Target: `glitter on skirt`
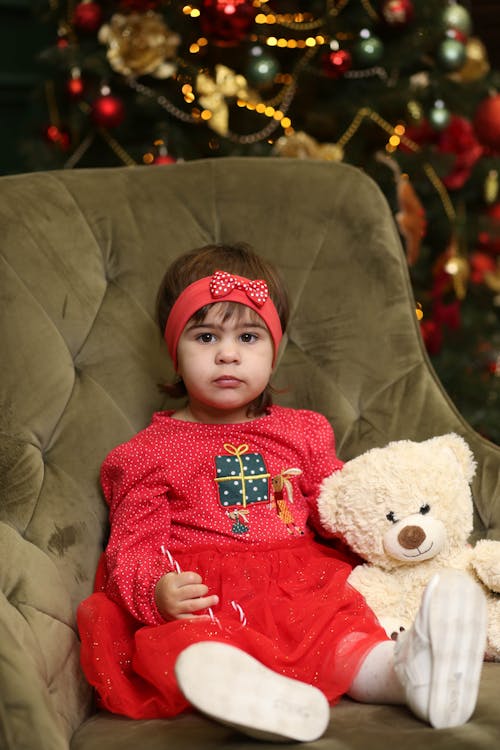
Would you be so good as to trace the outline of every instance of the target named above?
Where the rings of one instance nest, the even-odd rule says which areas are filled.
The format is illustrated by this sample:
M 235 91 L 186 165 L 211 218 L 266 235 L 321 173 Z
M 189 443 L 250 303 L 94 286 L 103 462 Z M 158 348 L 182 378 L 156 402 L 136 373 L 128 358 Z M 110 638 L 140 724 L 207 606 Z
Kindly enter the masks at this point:
M 103 592 L 94 593 L 79 606 L 78 623 L 81 639 L 81 663 L 88 681 L 96 688 L 100 707 L 133 718 L 171 717 L 187 709 L 189 705 L 176 684 L 174 666 L 178 654 L 190 644 L 205 640 L 225 641 L 239 647 L 276 671 L 319 687 L 333 705 L 348 689 L 365 655 L 377 643 L 388 638 L 359 593 L 346 582 L 352 568 L 337 551 L 306 537 L 269 547 L 239 545 L 234 548 L 207 548 L 174 554 L 181 568 L 199 572 L 211 593 L 219 594 L 220 604 L 203 617 L 198 616 L 157 625 L 142 625 Z

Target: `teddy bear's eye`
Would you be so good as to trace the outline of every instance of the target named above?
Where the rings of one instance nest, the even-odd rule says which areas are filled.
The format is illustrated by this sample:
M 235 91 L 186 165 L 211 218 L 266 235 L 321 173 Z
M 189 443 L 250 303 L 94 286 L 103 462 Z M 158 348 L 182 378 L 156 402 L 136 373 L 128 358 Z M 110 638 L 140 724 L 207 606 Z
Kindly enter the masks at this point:
M 430 508 L 431 509 L 429 504 L 422 505 L 419 511 L 420 514 L 424 515 L 430 512 Z
M 387 520 L 388 520 L 393 523 L 397 523 L 397 519 L 395 513 L 392 511 L 390 511 L 386 516 Z

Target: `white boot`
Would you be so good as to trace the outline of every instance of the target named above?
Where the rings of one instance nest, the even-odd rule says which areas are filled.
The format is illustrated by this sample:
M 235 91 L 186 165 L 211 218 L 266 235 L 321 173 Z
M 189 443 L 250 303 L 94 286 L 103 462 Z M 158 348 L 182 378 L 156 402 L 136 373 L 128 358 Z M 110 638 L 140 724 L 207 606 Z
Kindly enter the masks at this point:
M 319 738 L 324 732 L 329 722 L 330 712 L 328 701 L 320 690 L 306 683 L 291 679 L 269 669 L 240 649 L 221 642 L 204 641 L 190 646 L 181 652 L 175 664 L 175 673 L 180 688 L 187 700 L 200 711 L 222 723 L 230 725 L 253 737 L 278 741 L 295 740 L 307 742 Z
M 399 636 L 395 649 L 395 670 L 402 683 L 408 705 L 417 716 L 437 728 L 457 726 L 467 722 L 475 709 L 486 642 L 487 616 L 485 596 L 479 586 L 468 574 L 447 569 L 434 576 L 426 588 L 419 611 L 411 629 Z

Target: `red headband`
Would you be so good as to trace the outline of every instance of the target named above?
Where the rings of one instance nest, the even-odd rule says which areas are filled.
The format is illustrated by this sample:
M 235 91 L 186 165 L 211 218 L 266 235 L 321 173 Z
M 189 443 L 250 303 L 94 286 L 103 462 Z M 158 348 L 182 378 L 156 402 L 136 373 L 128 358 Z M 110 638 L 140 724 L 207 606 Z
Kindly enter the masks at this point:
M 170 355 L 177 370 L 177 347 L 179 339 L 187 323 L 196 312 L 207 304 L 212 304 L 223 301 L 230 301 L 242 304 L 254 310 L 264 321 L 268 328 L 274 344 L 274 365 L 282 335 L 281 323 L 276 308 L 269 295 L 267 283 L 263 280 L 252 280 L 222 271 L 217 271 L 211 276 L 205 277 L 191 284 L 179 295 L 172 308 L 167 321 L 164 335 Z

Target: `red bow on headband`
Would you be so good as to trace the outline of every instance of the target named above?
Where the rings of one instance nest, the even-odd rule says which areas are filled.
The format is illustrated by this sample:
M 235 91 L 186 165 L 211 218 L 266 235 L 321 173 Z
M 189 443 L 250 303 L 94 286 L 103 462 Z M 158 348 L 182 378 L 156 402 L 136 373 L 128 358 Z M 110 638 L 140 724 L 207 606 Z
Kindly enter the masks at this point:
M 209 284 L 209 289 L 212 296 L 216 299 L 221 298 L 226 296 L 235 289 L 240 290 L 245 292 L 250 300 L 259 307 L 262 307 L 268 298 L 269 294 L 267 283 L 263 280 L 244 280 L 224 271 L 216 271 L 213 275 Z

